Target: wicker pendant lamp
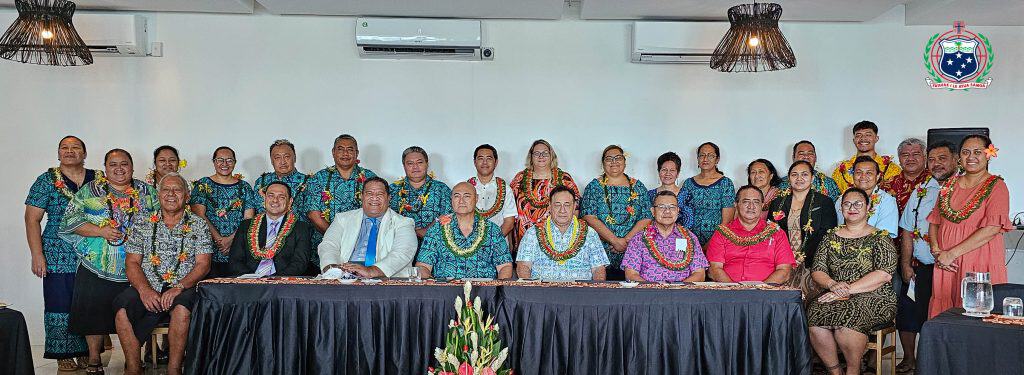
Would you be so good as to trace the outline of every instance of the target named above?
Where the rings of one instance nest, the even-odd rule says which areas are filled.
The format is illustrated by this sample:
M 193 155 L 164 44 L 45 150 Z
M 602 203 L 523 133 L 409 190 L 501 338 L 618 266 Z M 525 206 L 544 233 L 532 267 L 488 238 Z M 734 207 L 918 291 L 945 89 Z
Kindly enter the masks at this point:
M 92 55 L 72 24 L 72 17 L 76 7 L 73 2 L 65 0 L 16 0 L 16 5 L 19 15 L 15 21 L 0 38 L 0 58 L 19 62 L 43 65 L 66 66 L 88 65 L 93 63 Z
M 710 68 L 724 72 L 747 72 L 770 71 L 788 69 L 796 66 L 795 54 L 779 28 L 778 23 L 782 13 L 782 6 L 774 3 L 754 3 L 734 6 L 728 10 L 730 28 L 713 53 L 711 60 Z

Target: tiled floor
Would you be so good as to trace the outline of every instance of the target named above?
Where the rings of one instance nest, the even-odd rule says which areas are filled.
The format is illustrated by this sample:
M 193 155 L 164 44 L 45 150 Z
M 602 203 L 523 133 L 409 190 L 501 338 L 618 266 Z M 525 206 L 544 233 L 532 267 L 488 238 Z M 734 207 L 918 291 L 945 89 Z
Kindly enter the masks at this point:
M 82 374 L 86 374 L 84 369 L 74 372 L 58 372 L 57 360 L 43 359 L 44 348 L 41 344 L 32 346 L 33 356 L 33 362 L 36 367 L 35 374 L 59 374 L 63 375 Z M 114 349 L 103 353 L 102 358 L 105 365 L 105 375 L 122 375 L 124 372 L 124 357 L 115 335 L 113 339 Z M 162 365 L 156 369 L 150 369 L 146 371 L 146 375 L 161 375 L 166 374 L 166 367 Z

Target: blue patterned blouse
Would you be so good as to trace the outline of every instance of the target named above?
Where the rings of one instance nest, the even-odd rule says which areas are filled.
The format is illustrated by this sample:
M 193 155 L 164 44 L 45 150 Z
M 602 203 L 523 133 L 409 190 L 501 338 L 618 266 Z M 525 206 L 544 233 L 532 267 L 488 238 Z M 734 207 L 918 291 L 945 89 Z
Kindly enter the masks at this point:
M 418 188 L 413 188 L 406 177 L 390 184 L 390 208 L 401 215 L 414 219 L 416 229 L 425 228 L 433 222 L 440 216 L 451 212 L 451 190 L 447 185 L 428 176 L 423 184 Z
M 71 197 L 81 188 L 73 181 L 64 176 L 61 176 L 63 187 L 58 189 L 57 177 L 59 173 L 59 168 L 50 168 L 36 179 L 31 188 L 25 201 L 26 205 L 44 209 L 47 220 L 42 235 L 43 252 L 47 267 L 47 273 L 75 273 L 77 269 L 78 259 L 75 251 L 72 245 L 58 237 L 58 230 Z M 102 172 L 86 169 L 83 185 L 87 184 L 97 177 L 102 176 Z
M 291 211 L 296 215 L 299 221 L 307 222 L 309 221 L 304 211 L 303 196 L 311 176 L 301 173 L 296 170 L 291 173 L 280 178 L 275 172 L 268 172 L 263 174 L 255 180 L 253 187 L 256 193 L 256 209 L 258 214 L 264 212 L 264 200 L 260 194 L 269 184 L 279 181 L 285 182 L 291 189 L 291 194 L 293 198 L 292 207 Z
M 693 226 L 689 228 L 698 238 L 701 244 L 706 244 L 721 223 L 722 209 L 734 207 L 735 201 L 735 188 L 733 182 L 727 177 L 723 177 L 708 186 L 699 185 L 692 177 L 685 180 L 682 187 L 690 196 L 689 205 L 693 212 L 694 218 Z
M 689 202 L 690 197 L 688 192 L 684 189 L 680 189 L 677 195 L 677 204 L 679 208 L 679 214 L 676 223 L 685 227 L 686 228 L 692 228 L 694 219 L 693 209 L 690 207 Z M 649 203 L 653 208 L 653 202 L 657 193 L 657 189 L 648 190 Z
M 228 185 L 217 183 L 209 177 L 205 177 L 193 183 L 189 204 L 202 205 L 206 210 L 206 217 L 221 236 L 229 236 L 236 232 L 239 225 L 244 219 L 244 211 L 248 209 L 256 209 L 259 198 L 248 182 L 241 181 Z M 213 251 L 213 262 L 227 262 L 229 257 L 218 251 Z
M 630 186 L 610 186 L 602 184 L 599 178 L 595 178 L 586 187 L 583 194 L 581 212 L 583 216 L 590 215 L 595 216 L 618 237 L 622 237 L 628 234 L 638 221 L 653 218 L 647 196 L 647 189 L 641 181 L 629 178 Z M 602 241 L 608 256 L 611 267 L 618 269 L 624 254 L 612 251 L 612 247 L 609 243 Z
M 440 218 L 438 225 L 434 225 L 429 228 L 419 251 L 416 261 L 431 265 L 432 269 L 432 276 L 436 278 L 497 278 L 497 266 L 513 262 L 507 241 L 502 234 L 499 226 L 477 215 L 474 218 L 474 228 L 469 236 L 464 236 L 458 226 L 458 222 L 454 216 L 446 215 Z M 479 227 L 481 221 L 487 225 L 478 249 L 471 255 L 466 257 L 460 256 L 453 252 L 445 238 L 445 232 L 449 231 L 455 246 L 467 248 L 481 235 Z

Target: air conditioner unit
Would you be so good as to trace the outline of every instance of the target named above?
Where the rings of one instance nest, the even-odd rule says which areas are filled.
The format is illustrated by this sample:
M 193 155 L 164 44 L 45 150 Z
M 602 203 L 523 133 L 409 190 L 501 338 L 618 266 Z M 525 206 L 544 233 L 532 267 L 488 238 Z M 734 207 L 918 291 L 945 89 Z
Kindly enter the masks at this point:
M 75 13 L 72 20 L 76 30 L 95 57 L 114 56 L 146 56 L 148 52 L 147 26 L 145 18 L 138 15 L 98 13 Z M 0 14 L 0 28 L 6 30 L 17 18 L 17 12 L 5 12 Z
M 725 22 L 638 22 L 633 23 L 633 38 L 631 56 L 631 63 L 669 63 L 692 64 L 709 64 L 712 53 L 729 28 L 729 23 Z
M 477 20 L 392 18 L 357 18 L 356 23 L 356 44 L 361 58 L 454 60 L 491 60 L 494 56 L 493 49 L 481 47 L 481 22 Z

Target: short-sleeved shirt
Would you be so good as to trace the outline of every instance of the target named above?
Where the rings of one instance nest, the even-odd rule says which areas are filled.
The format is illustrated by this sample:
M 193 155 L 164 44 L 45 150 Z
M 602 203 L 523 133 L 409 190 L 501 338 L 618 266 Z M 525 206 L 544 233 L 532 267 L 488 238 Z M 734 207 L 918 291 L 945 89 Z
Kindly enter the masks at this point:
M 274 172 L 268 172 L 263 174 L 255 180 L 253 186 L 256 193 L 257 200 L 256 205 L 257 213 L 261 213 L 265 211 L 263 198 L 260 193 L 265 191 L 266 187 L 275 182 L 283 182 L 290 187 L 293 200 L 291 208 L 292 213 L 296 215 L 297 220 L 305 222 L 310 222 L 304 211 L 304 192 L 307 188 L 310 176 L 295 170 L 285 176 L 279 176 Z
M 787 264 L 796 266 L 796 261 L 787 236 L 784 230 L 778 229 L 769 237 L 757 244 L 748 246 L 742 246 L 734 243 L 725 236 L 721 230 L 716 231 L 705 248 L 708 262 L 724 263 L 723 268 L 729 278 L 736 282 L 747 281 L 763 281 L 774 272 L 777 266 Z M 739 219 L 735 219 L 725 227 L 738 237 L 749 237 L 756 236 L 763 232 L 769 224 L 765 221 L 761 221 L 751 230 L 746 230 Z M 771 225 L 778 227 L 773 222 Z
M 662 235 L 656 228 L 656 224 L 652 224 L 632 237 L 628 243 L 622 263 L 622 270 L 631 269 L 638 272 L 642 279 L 651 282 L 675 282 L 684 280 L 693 273 L 708 268 L 708 262 L 694 233 L 687 230 L 685 234 L 680 232 L 679 228 L 675 227 L 667 237 Z M 647 246 L 644 239 L 645 234 L 653 228 L 654 243 L 660 253 L 668 262 L 679 262 L 687 256 L 687 243 L 692 245 L 692 257 L 688 267 L 679 271 L 668 269 L 656 260 Z
M 304 217 L 313 211 L 321 212 L 321 216 L 329 225 L 336 214 L 362 208 L 361 195 L 364 180 L 378 176 L 372 171 L 356 165 L 347 179 L 341 176 L 336 166 L 332 166 L 322 169 L 311 176 L 302 197 L 302 210 Z M 312 248 L 316 249 L 323 239 L 323 234 L 318 230 L 313 230 L 311 238 Z M 318 254 L 311 261 L 318 261 Z
M 877 201 L 869 214 L 868 220 L 868 224 L 880 230 L 885 230 L 891 238 L 896 238 L 898 233 L 899 212 L 896 199 L 876 186 L 872 193 L 872 201 Z M 837 223 L 841 225 L 845 222 L 841 205 L 842 201 L 838 200 L 835 205 L 837 213 Z
M 584 216 L 591 215 L 596 217 L 617 237 L 625 237 L 639 221 L 652 218 L 646 187 L 640 181 L 629 178 L 629 186 L 619 186 L 605 185 L 601 183 L 601 178 L 595 178 L 585 188 L 582 199 L 581 212 Z M 604 246 L 612 268 L 619 268 L 622 260 L 623 254 L 612 250 L 612 244 L 604 242 Z
M 811 183 L 811 189 L 829 197 L 833 201 L 837 201 L 839 198 L 841 193 L 835 180 L 819 171 L 815 170 Z M 784 176 L 778 187 L 781 190 L 785 190 L 789 188 L 790 184 L 788 176 Z
M 689 229 L 697 236 L 701 243 L 707 243 L 716 229 L 721 223 L 723 209 L 734 207 L 736 194 L 733 182 L 727 177 L 723 177 L 710 185 L 706 186 L 698 184 L 692 177 L 685 180 L 682 187 L 690 196 L 689 204 L 694 214 L 694 224 Z
M 464 236 L 459 228 L 457 219 L 452 215 L 445 215 L 438 218 L 438 224 L 430 227 L 427 231 L 417 257 L 416 261 L 430 265 L 432 269 L 432 276 L 436 278 L 497 278 L 497 266 L 513 262 L 506 238 L 501 234 L 500 227 L 484 219 L 478 215 L 474 215 L 473 231 L 468 236 Z M 458 255 L 453 251 L 453 247 L 469 249 L 479 236 L 483 236 L 480 245 L 471 255 L 465 256 Z M 451 243 L 446 240 L 446 232 L 450 235 Z
M 204 205 L 207 219 L 222 236 L 229 236 L 235 233 L 244 217 L 245 209 L 257 209 L 256 205 L 259 199 L 256 193 L 248 183 L 240 180 L 233 184 L 219 184 L 207 176 L 193 183 L 189 204 Z M 213 262 L 228 262 L 228 256 L 217 251 L 213 251 Z
M 401 215 L 414 219 L 416 229 L 424 228 L 431 224 L 440 216 L 451 212 L 451 189 L 445 184 L 428 176 L 420 187 L 414 188 L 406 177 L 390 184 L 390 208 Z
M 128 237 L 125 247 L 127 253 L 142 255 L 141 267 L 151 287 L 158 292 L 163 290 L 163 285 L 172 285 L 178 283 L 194 269 L 196 261 L 196 255 L 212 253 L 211 238 L 206 222 L 199 217 L 186 212 L 180 221 L 173 228 L 169 228 L 163 223 L 162 214 L 136 216 L 133 230 Z
M 930 178 L 924 185 L 917 188 L 910 196 L 899 223 L 900 228 L 915 235 L 913 243 L 913 257 L 923 264 L 934 264 L 934 259 L 928 242 L 930 225 L 927 219 L 929 215 L 936 206 L 940 188 L 939 182 Z
M 523 239 L 520 243 L 516 257 L 516 262 L 531 262 L 531 277 L 546 280 L 560 280 L 564 281 L 583 280 L 591 280 L 593 276 L 591 268 L 609 265 L 609 260 L 597 232 L 589 227 L 581 220 L 575 219 L 578 230 L 587 230 L 583 244 L 575 256 L 567 260 L 562 264 L 552 259 L 545 251 L 538 239 L 537 230 L 547 230 L 549 224 L 551 233 L 549 238 L 554 251 L 563 252 L 568 249 L 573 239 L 573 231 L 571 227 L 563 232 L 548 218 L 541 222 L 539 229 L 535 226 L 528 229 Z
M 25 205 L 36 207 L 44 210 L 46 217 L 46 224 L 41 234 L 43 249 L 43 254 L 46 261 L 47 273 L 75 273 L 78 266 L 78 258 L 71 243 L 65 241 L 58 237 L 59 226 L 62 220 L 69 202 L 81 187 L 62 174 L 59 168 L 50 168 L 38 177 L 32 185 L 25 201 Z M 86 169 L 82 186 L 102 176 L 102 172 Z
M 517 214 L 517 209 L 511 187 L 506 180 L 494 176 L 488 183 L 482 183 L 478 181 L 477 177 L 472 177 L 467 181 L 475 187 L 477 194 L 477 213 L 486 218 L 500 227 L 504 222 L 505 219 L 510 217 L 514 218 Z M 502 199 L 498 202 L 499 194 Z

